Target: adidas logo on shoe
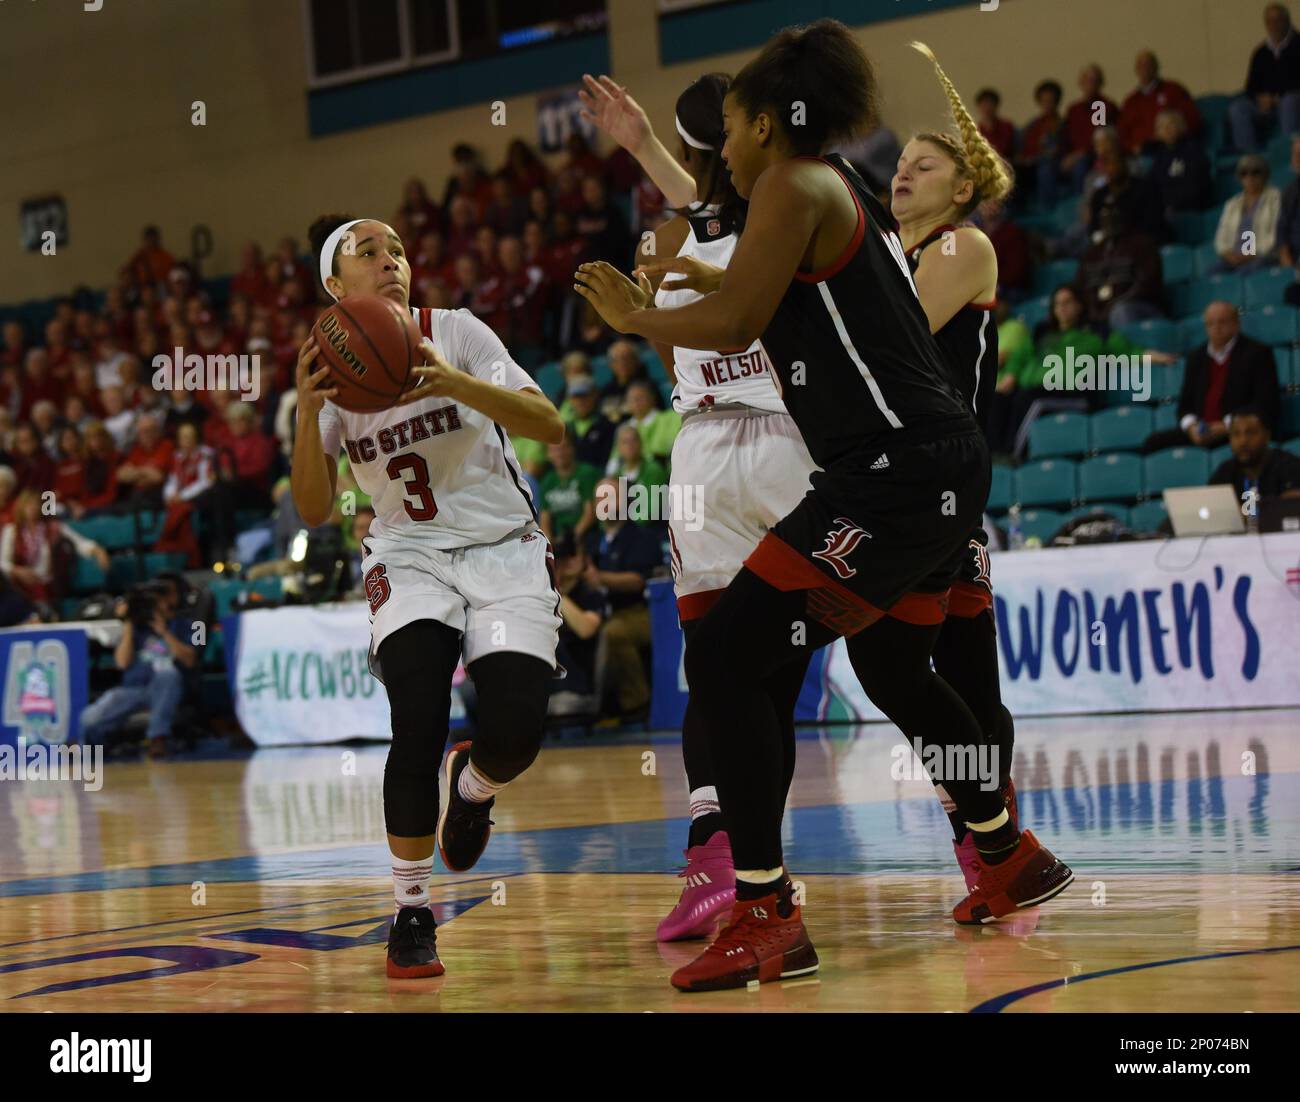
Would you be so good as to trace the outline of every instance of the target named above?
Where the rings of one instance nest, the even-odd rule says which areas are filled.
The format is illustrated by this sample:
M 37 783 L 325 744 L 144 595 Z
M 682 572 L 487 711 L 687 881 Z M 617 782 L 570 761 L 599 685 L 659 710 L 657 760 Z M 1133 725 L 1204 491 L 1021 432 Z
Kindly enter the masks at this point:
M 890 464 L 886 454 L 882 453 L 870 467 L 871 470 L 884 470 L 889 468 Z

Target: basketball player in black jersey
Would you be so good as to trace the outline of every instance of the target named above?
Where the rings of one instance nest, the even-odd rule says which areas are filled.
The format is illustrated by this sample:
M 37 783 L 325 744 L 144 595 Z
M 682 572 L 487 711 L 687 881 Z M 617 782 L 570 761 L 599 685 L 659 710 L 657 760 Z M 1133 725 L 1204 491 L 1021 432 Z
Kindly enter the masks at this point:
M 929 665 L 948 595 L 989 490 L 989 457 L 977 425 L 950 381 L 890 217 L 845 160 L 821 151 L 868 128 L 876 120 L 874 72 L 849 30 L 835 20 L 782 31 L 734 79 L 723 106 L 727 137 L 723 151 L 737 192 L 750 203 L 746 227 L 718 291 L 679 309 L 653 309 L 644 290 L 607 264 L 582 265 L 576 287 L 616 329 L 684 347 L 736 348 L 760 336 L 784 400 L 818 466 L 808 495 L 763 540 L 699 627 L 686 675 L 708 719 L 719 798 L 733 838 L 737 897 L 729 923 L 699 959 L 673 973 L 673 985 L 688 992 L 736 987 L 812 973 L 819 965 L 782 861 L 783 744 L 768 680 L 841 634 L 847 636 L 850 659 L 868 695 L 907 737 L 940 747 L 980 747 L 986 739 L 972 712 Z M 985 857 L 975 889 L 953 909 L 956 922 L 978 924 L 1052 897 L 1073 879 L 1070 870 L 1010 819 L 1000 791 L 977 778 L 944 778 L 945 786 Z
M 932 52 L 921 42 L 912 45 L 932 62 L 950 104 L 959 133 L 919 133 L 903 149 L 892 184 L 892 208 L 921 302 L 952 379 L 984 433 L 998 368 L 997 326 L 993 317 L 998 279 L 997 259 L 991 242 L 979 228 L 963 222 L 984 199 L 1001 200 L 1011 191 L 1011 172 L 981 133 Z M 1018 822 L 1018 809 L 1010 774 L 1013 738 L 1012 717 L 1001 701 L 986 531 L 976 525 L 949 597 L 949 605 L 933 656 L 935 668 L 969 706 L 998 754 L 999 779 L 1011 818 Z M 975 885 L 980 865 L 975 840 L 940 781 L 935 785 L 953 826 L 955 854 L 970 889 Z

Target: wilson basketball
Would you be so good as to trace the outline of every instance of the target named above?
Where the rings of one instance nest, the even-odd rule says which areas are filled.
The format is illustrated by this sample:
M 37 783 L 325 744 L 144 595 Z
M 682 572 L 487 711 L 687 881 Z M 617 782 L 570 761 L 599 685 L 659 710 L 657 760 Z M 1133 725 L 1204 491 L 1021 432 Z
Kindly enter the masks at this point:
M 354 412 L 377 412 L 391 407 L 412 382 L 411 368 L 422 362 L 417 349 L 422 336 L 410 312 L 388 298 L 376 295 L 346 297 L 326 309 L 317 320 L 314 331 L 320 349 L 319 357 L 330 369 L 329 384 L 338 388 L 338 394 L 333 400 L 344 409 Z

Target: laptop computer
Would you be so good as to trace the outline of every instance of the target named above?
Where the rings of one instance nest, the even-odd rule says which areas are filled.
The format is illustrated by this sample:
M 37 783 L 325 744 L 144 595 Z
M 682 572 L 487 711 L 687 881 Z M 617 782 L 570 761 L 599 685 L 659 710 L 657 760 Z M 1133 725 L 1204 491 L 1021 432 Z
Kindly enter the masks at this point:
M 1203 536 L 1241 533 L 1245 531 L 1245 521 L 1233 486 L 1225 484 L 1207 486 L 1167 489 L 1163 491 L 1164 502 L 1175 536 Z

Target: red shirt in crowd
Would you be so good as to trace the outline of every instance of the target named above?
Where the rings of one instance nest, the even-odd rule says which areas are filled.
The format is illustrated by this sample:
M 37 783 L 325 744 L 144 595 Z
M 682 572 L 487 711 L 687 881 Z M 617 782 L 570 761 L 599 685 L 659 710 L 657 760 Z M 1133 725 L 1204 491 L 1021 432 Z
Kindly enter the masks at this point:
M 1060 115 L 1038 116 L 1027 126 L 1022 134 L 1020 155 L 1023 160 L 1034 160 L 1046 154 L 1056 142 L 1055 153 L 1060 154 L 1059 144 L 1062 121 Z
M 255 429 L 241 436 L 227 433 L 221 447 L 228 454 L 234 477 L 254 484 L 263 489 L 269 488 L 269 476 L 274 456 L 275 446 L 272 440 L 259 430 Z
M 1100 97 L 1096 100 L 1080 100 L 1070 106 L 1066 115 L 1066 134 L 1067 152 L 1091 153 L 1094 128 L 1105 126 L 1117 126 L 1120 118 L 1120 108 L 1106 97 Z M 1098 103 L 1104 108 L 1104 116 L 1100 122 L 1094 124 L 1094 113 Z
M 1010 160 L 1014 154 L 1015 132 L 1013 124 L 1008 120 L 1001 118 L 996 118 L 992 126 L 987 128 L 982 122 L 978 128 L 983 136 L 1004 159 Z
M 151 449 L 146 449 L 138 440 L 124 458 L 124 463 L 134 466 L 148 466 L 157 469 L 164 477 L 171 471 L 174 445 L 170 439 L 162 436 Z
M 80 502 L 84 493 L 84 481 L 85 469 L 83 460 L 78 457 L 66 457 L 56 464 L 54 474 L 53 487 L 57 500 L 69 502 Z
M 1127 97 L 1121 109 L 1119 125 L 1121 143 L 1130 153 L 1139 153 L 1145 145 L 1155 140 L 1155 118 L 1163 110 L 1174 110 L 1182 114 L 1187 124 L 1188 132 L 1194 134 L 1201 130 L 1201 117 L 1195 101 L 1185 87 L 1173 81 L 1159 80 L 1147 90 L 1138 88 Z

